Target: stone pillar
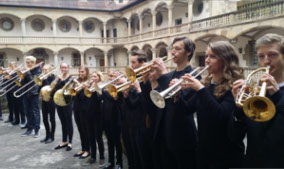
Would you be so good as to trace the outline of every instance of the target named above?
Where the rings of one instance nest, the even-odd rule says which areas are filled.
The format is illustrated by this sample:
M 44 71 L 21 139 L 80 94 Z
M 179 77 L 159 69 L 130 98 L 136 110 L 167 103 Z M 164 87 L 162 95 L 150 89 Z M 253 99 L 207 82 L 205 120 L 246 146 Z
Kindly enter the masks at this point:
M 131 19 L 129 19 L 127 20 L 128 24 L 128 38 L 130 42 L 131 39 Z
M 108 59 L 107 52 L 104 52 L 104 63 L 105 67 L 108 67 Z
M 171 27 L 173 26 L 172 23 L 172 16 L 173 18 L 172 13 L 173 9 L 173 5 L 169 5 L 168 10 L 168 26 L 169 30 L 168 28 L 170 34 Z
M 25 24 L 26 19 L 24 17 L 23 19 L 22 17 L 21 22 L 22 36 L 26 36 L 26 22 Z
M 139 23 L 140 35 L 143 33 L 143 18 L 145 17 L 141 16 L 139 18 Z
M 107 24 L 106 22 L 103 22 L 103 31 L 104 39 L 104 43 L 107 43 L 107 26 L 106 28 Z
M 188 3 L 188 23 L 189 29 L 191 29 L 191 25 L 193 13 L 192 9 L 193 1 L 194 0 L 189 0 Z
M 81 39 L 83 35 L 83 28 L 82 23 L 83 25 L 82 21 L 79 21 L 79 35 Z
M 84 66 L 85 64 L 85 63 L 84 60 L 85 62 L 84 57 L 84 52 L 81 52 L 80 54 L 81 66 Z
M 152 51 L 152 59 L 156 59 L 157 57 L 156 51 L 158 50 L 153 48 Z
M 53 27 L 52 25 L 53 31 L 53 36 L 56 37 L 57 35 L 57 20 L 52 20 L 52 23 Z
M 54 67 L 57 67 L 58 63 L 58 53 L 56 52 L 54 52 Z
M 156 13 L 158 12 L 154 11 L 153 10 L 152 17 L 152 24 L 153 38 L 155 36 L 156 24 Z

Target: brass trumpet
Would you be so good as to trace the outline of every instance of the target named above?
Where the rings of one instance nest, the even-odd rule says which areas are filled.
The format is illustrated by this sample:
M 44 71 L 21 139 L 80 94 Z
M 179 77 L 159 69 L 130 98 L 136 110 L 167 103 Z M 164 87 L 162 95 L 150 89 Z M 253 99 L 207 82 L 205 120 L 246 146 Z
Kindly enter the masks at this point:
M 243 85 L 238 93 L 236 97 L 236 104 L 240 107 L 242 107 L 245 114 L 249 119 L 259 122 L 263 122 L 271 120 L 275 115 L 276 111 L 276 110 L 275 106 L 271 100 L 266 97 L 265 98 L 267 82 L 260 83 L 260 78 L 262 77 L 263 73 L 269 73 L 270 66 L 265 67 L 259 68 L 249 74 Z
M 177 94 L 181 89 L 180 84 L 184 81 L 183 79 L 179 79 L 175 84 L 169 87 L 163 91 L 159 93 L 158 91 L 154 90 L 153 89 L 150 93 L 150 97 L 152 101 L 157 107 L 161 108 L 161 109 L 165 107 L 165 99 L 171 98 Z M 208 65 L 197 74 L 193 77 L 196 77 L 200 75 L 206 70 L 210 67 Z M 190 75 L 192 75 L 200 69 L 200 67 L 198 67 L 191 72 L 190 71 Z
M 74 96 L 76 96 L 78 92 L 79 92 L 83 89 L 84 83 L 80 83 L 80 82 L 75 79 L 74 81 L 79 85 L 76 87 L 71 87 L 68 91 L 69 95 Z M 90 80 L 86 82 L 84 82 L 88 85 L 93 81 Z
M 139 68 L 135 69 L 134 69 L 130 67 L 126 67 L 125 71 L 126 73 L 127 78 L 132 82 L 134 82 L 138 76 L 140 76 L 150 71 L 151 67 L 154 63 L 155 62 L 151 61 L 147 63 L 143 66 Z M 162 58 L 164 61 L 164 63 L 165 63 L 173 59 L 175 57 L 173 56 L 171 57 L 166 60 L 165 59 L 168 57 L 166 56 Z
M 122 92 L 128 90 L 130 88 L 130 84 L 134 82 L 128 81 L 120 85 L 116 85 L 112 84 L 108 85 L 108 91 L 113 98 L 117 98 L 118 92 Z M 141 76 L 136 79 L 140 82 L 141 82 L 143 77 Z
M 102 90 L 109 85 L 113 83 L 117 80 L 123 76 L 124 76 L 126 75 L 122 74 L 120 75 L 114 79 L 110 81 L 108 81 L 102 84 L 95 84 L 94 89 L 91 90 L 98 92 L 101 96 L 102 93 Z

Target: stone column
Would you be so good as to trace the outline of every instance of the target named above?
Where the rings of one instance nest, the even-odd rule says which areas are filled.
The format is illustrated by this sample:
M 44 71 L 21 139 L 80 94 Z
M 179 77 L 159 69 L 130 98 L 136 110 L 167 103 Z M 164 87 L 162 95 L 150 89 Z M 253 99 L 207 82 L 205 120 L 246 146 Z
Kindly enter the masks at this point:
M 23 19 L 22 17 L 21 22 L 22 36 L 26 36 L 26 21 L 25 23 L 26 19 L 24 17 Z
M 54 52 L 54 67 L 57 67 L 58 63 L 58 53 L 56 52 Z
M 84 52 L 80 52 L 80 53 L 81 66 L 83 66 L 85 65 L 85 63 L 84 60 L 85 62 L 84 57 Z
M 52 20 L 52 23 L 53 27 L 52 25 L 53 31 L 53 36 L 56 37 L 57 35 L 57 20 Z
M 153 48 L 152 49 L 152 59 L 156 59 L 157 58 L 157 54 L 156 53 L 157 49 Z
M 131 38 L 131 19 L 129 19 L 127 20 L 128 24 L 128 39 L 130 42 Z
M 173 18 L 172 13 L 173 9 L 173 5 L 169 5 L 168 10 L 168 25 L 169 35 L 170 33 L 171 27 L 173 26 L 172 23 L 172 16 Z
M 82 23 L 83 25 L 82 21 L 79 21 L 79 35 L 81 39 L 83 35 L 83 28 Z
M 188 3 L 188 25 L 189 29 L 191 29 L 191 25 L 193 13 L 192 9 L 193 1 L 194 0 L 189 0 Z
M 104 39 L 104 43 L 107 43 L 107 26 L 106 28 L 107 24 L 106 22 L 103 22 L 103 31 Z
M 108 67 L 108 59 L 107 52 L 104 52 L 104 63 L 105 67 Z
M 139 25 L 140 35 L 140 39 L 142 39 L 143 27 L 143 18 L 145 17 L 141 16 L 139 18 Z
M 155 36 L 156 24 L 156 13 L 158 12 L 154 11 L 153 10 L 152 17 L 152 24 L 153 38 Z

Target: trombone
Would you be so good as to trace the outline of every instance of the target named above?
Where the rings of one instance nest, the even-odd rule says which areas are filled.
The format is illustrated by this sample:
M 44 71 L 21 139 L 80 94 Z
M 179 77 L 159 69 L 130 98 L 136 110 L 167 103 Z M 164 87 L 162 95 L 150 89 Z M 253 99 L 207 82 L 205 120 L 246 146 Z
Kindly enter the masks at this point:
M 42 66 L 43 62 L 41 62 L 37 64 L 31 68 L 30 68 L 26 70 L 22 70 L 24 71 L 18 70 L 16 71 L 18 76 L 20 79 L 24 79 L 26 73 L 32 70 L 37 67 Z
M 20 65 L 15 69 L 9 72 L 7 71 L 3 72 L 3 74 L 2 75 L 8 80 L 0 84 L 2 86 L 6 85 L 4 84 L 9 84 L 15 80 L 15 78 L 16 80 L 18 76 L 17 75 L 13 77 L 13 76 L 16 72 L 18 69 L 22 68 L 22 64 Z
M 34 80 L 32 80 L 24 85 L 22 87 L 21 84 L 21 80 L 20 78 L 14 82 L 19 86 L 20 86 L 21 86 L 19 89 L 15 91 L 13 95 L 14 95 L 14 97 L 18 98 L 22 96 L 33 88 L 38 85 L 39 86 L 41 86 L 43 81 L 43 80 L 47 79 L 50 75 L 54 73 L 55 69 L 46 74 L 43 74 L 43 73 L 37 77 L 36 75 L 33 79 Z M 19 93 L 20 91 L 31 84 L 34 83 L 33 85 L 26 90 L 20 94 Z
M 139 68 L 135 69 L 134 69 L 130 67 L 126 67 L 125 71 L 126 73 L 127 78 L 132 82 L 134 82 L 136 80 L 137 76 L 140 76 L 150 71 L 151 67 L 154 63 L 154 61 L 149 61 L 151 62 L 145 63 L 147 64 Z M 165 61 L 163 62 L 165 63 L 173 59 L 175 57 L 173 56 L 171 57 L 166 60 L 167 56 L 165 56 L 161 59 Z
M 169 87 L 163 91 L 159 93 L 158 91 L 154 90 L 153 89 L 150 93 L 150 97 L 152 101 L 157 107 L 161 108 L 161 109 L 165 107 L 165 99 L 171 98 L 177 94 L 181 89 L 180 84 L 185 80 L 183 79 L 179 79 L 175 84 Z M 200 75 L 206 70 L 210 67 L 208 65 L 204 68 L 198 73 L 194 76 L 195 78 Z M 200 69 L 200 67 L 198 67 L 191 72 L 190 71 L 190 75 L 192 75 Z
M 113 98 L 117 98 L 118 92 L 122 92 L 128 90 L 130 88 L 130 84 L 134 82 L 131 81 L 128 81 L 122 84 L 118 85 L 116 85 L 112 84 L 108 85 L 108 91 Z M 143 77 L 141 76 L 136 79 L 140 82 L 141 82 Z
M 249 74 L 243 85 L 240 90 L 237 94 L 236 99 L 236 103 L 238 107 L 242 107 L 245 114 L 249 119 L 259 122 L 263 122 L 271 120 L 275 115 L 276 113 L 276 109 L 274 104 L 271 100 L 266 97 L 265 98 L 267 82 L 263 82 L 261 85 L 260 78 L 262 77 L 263 73 L 269 73 L 270 66 L 266 66 L 268 67 L 262 67 L 257 69 Z

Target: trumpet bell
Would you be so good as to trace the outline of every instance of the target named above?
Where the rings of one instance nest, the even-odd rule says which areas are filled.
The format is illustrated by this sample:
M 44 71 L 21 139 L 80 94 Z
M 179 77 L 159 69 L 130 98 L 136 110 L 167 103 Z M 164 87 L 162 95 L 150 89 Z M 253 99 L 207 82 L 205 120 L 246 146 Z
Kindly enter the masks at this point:
M 75 88 L 71 88 L 70 90 L 69 88 L 69 91 L 67 95 L 68 95 L 68 94 L 72 96 L 76 96 L 77 92 L 76 92 Z
M 165 104 L 165 99 L 163 97 L 158 91 L 154 90 L 153 89 L 150 93 L 150 97 L 154 104 L 158 107 L 162 109 L 165 108 L 166 102 Z
M 84 92 L 85 96 L 89 98 L 91 98 L 92 94 L 92 93 L 89 89 L 85 89 Z
M 243 106 L 244 114 L 245 112 L 246 116 L 252 120 L 259 122 L 265 122 L 270 120 L 275 116 L 276 112 L 275 106 L 271 100 L 265 97 L 261 96 L 254 96 L 249 98 L 244 102 Z
M 102 94 L 102 90 L 98 84 L 94 84 L 96 85 L 94 87 L 96 92 L 98 92 L 101 96 Z
M 54 95 L 53 99 L 56 104 L 60 106 L 66 106 L 72 102 L 72 96 L 70 95 L 64 95 L 64 91 L 63 89 L 59 89 Z
M 108 87 L 108 91 L 110 95 L 114 98 L 117 98 L 118 92 L 117 87 L 116 89 L 115 85 L 110 84 Z
M 126 75 L 131 82 L 133 83 L 136 79 L 136 74 L 134 70 L 130 67 L 128 67 L 125 69 Z
M 20 80 L 15 80 L 16 85 L 19 87 L 23 86 L 22 85 Z

